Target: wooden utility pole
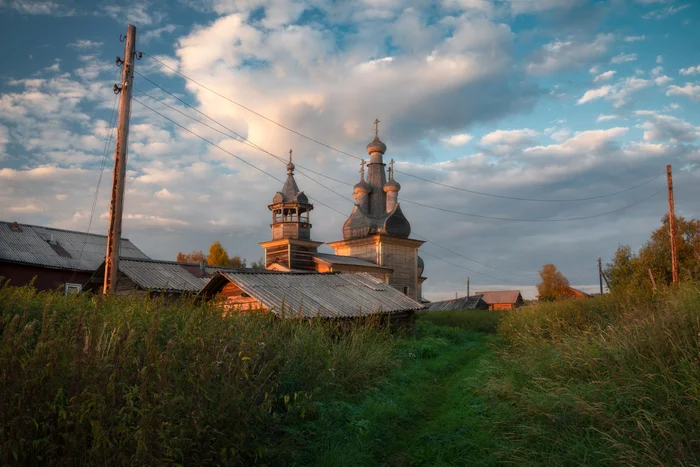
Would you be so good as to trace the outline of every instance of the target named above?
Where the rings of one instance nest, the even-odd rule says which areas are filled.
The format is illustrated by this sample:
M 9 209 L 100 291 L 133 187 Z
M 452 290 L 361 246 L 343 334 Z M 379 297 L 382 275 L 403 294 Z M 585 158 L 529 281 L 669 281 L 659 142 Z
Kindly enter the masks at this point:
M 676 239 L 675 211 L 674 206 L 673 186 L 672 175 L 672 165 L 666 165 L 667 173 L 668 192 L 669 214 L 669 220 L 670 240 L 671 250 L 672 272 L 672 283 L 678 283 L 678 267 L 677 262 Z
M 116 290 L 123 210 L 124 206 L 124 191 L 127 160 L 127 151 L 130 113 L 135 53 L 136 29 L 133 25 L 129 24 L 126 36 L 124 58 L 121 62 L 123 69 L 122 73 L 121 88 L 115 85 L 115 92 L 120 92 L 120 100 L 112 186 L 109 223 L 105 265 L 105 271 L 103 293 L 107 294 L 112 293 Z
M 602 297 L 603 293 L 603 278 L 602 265 L 602 261 L 600 257 L 599 256 L 598 261 L 599 276 L 600 290 L 600 294 Z
M 471 278 L 467 277 L 467 297 L 470 297 L 470 279 Z

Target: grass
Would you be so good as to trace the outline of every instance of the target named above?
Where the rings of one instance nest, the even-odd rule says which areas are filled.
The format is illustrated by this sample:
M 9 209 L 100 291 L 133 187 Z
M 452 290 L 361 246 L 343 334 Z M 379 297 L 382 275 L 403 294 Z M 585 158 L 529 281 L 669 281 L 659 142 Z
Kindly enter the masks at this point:
M 366 322 L 340 332 L 332 323 L 279 319 L 263 314 L 241 314 L 223 319 L 220 310 L 184 300 L 170 305 L 162 300 L 60 296 L 54 293 L 38 293 L 30 288 L 1 287 L 0 292 L 0 464 L 54 464 L 149 465 L 172 464 L 283 465 L 292 439 L 284 437 L 284 427 L 293 421 L 316 416 L 315 399 L 329 392 L 340 398 L 366 388 L 375 377 L 396 364 L 392 353 L 396 341 L 385 328 Z
M 419 312 L 415 334 L 393 334 L 385 327 L 368 321 L 342 331 L 332 323 L 276 319 L 262 314 L 241 314 L 223 319 L 218 310 L 186 301 L 168 304 L 160 300 L 60 296 L 35 292 L 28 288 L 0 288 L 0 464 L 132 464 L 380 466 L 700 465 L 700 290 L 690 284 L 650 296 L 640 293 L 540 304 L 500 314 L 489 311 Z

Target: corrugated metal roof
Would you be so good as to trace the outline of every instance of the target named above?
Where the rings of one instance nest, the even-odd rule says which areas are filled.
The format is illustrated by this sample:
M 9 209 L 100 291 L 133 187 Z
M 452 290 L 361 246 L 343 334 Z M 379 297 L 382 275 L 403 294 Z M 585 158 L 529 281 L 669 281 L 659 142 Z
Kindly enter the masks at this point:
M 352 265 L 356 266 L 371 267 L 385 269 L 392 269 L 387 267 L 378 265 L 362 259 L 350 256 L 343 256 L 330 254 L 318 253 L 313 256 L 321 261 L 328 262 L 334 264 Z
M 210 279 L 203 277 L 197 277 L 192 274 L 179 263 L 167 261 L 130 259 L 120 258 L 119 265 L 119 271 L 126 275 L 140 287 L 147 290 L 171 292 L 198 292 Z
M 0 221 L 0 261 L 6 261 L 43 266 L 52 268 L 85 271 L 95 271 L 105 259 L 107 237 L 103 235 L 89 234 L 82 232 L 22 224 L 18 224 L 20 231 L 12 231 L 10 222 Z M 148 259 L 146 255 L 127 239 L 121 238 L 120 256 Z M 52 236 L 55 243 L 54 249 L 50 243 Z
M 331 273 L 242 272 L 236 273 L 219 272 L 200 293 L 200 295 L 214 294 L 222 285 L 221 277 L 232 282 L 245 292 L 278 315 L 282 315 L 281 310 L 284 304 L 284 315 L 291 317 L 302 315 L 304 317 L 353 317 L 377 313 L 387 313 L 423 309 L 423 305 L 413 300 L 387 284 L 366 273 L 353 274 Z
M 505 304 L 503 303 L 513 304 L 517 303 L 519 297 L 522 298 L 521 295 L 520 290 L 506 290 L 502 291 L 492 291 L 476 292 L 476 294 L 482 295 L 485 302 L 490 305 L 495 304 Z
M 453 310 L 465 310 L 488 309 L 488 304 L 482 299 L 482 295 L 473 295 L 473 296 L 435 302 L 428 303 L 426 308 L 430 311 Z

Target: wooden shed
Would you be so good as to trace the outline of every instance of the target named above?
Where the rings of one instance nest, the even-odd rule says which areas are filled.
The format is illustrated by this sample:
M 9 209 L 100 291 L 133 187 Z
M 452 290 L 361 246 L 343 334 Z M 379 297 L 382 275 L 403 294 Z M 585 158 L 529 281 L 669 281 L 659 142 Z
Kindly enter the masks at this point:
M 477 295 L 482 295 L 483 300 L 486 302 L 491 310 L 504 310 L 513 309 L 522 306 L 524 303 L 520 290 L 504 290 L 502 291 L 492 291 L 476 292 Z
M 105 259 L 107 237 L 103 235 L 89 234 L 82 232 L 10 222 L 0 221 L 0 277 L 10 281 L 11 285 L 26 285 L 33 281 L 37 290 L 61 290 L 67 293 L 79 292 L 84 284 Z M 127 239 L 121 238 L 120 255 L 141 259 L 150 259 L 146 255 Z
M 376 314 L 389 315 L 392 322 L 412 324 L 414 312 L 425 307 L 377 278 L 367 273 L 350 274 L 338 273 L 254 271 L 225 272 L 221 271 L 216 273 L 197 296 L 207 300 L 218 298 L 222 300 L 222 307 L 228 312 L 234 312 L 258 309 L 272 312 L 281 317 L 326 318 L 352 318 Z

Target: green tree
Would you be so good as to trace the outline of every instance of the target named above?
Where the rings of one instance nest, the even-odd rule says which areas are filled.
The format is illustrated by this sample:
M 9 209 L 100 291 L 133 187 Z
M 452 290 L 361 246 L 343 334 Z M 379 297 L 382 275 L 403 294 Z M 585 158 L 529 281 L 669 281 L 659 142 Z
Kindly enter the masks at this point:
M 644 285 L 651 287 L 650 269 L 658 286 L 672 283 L 672 276 L 669 220 L 667 215 L 661 219 L 661 226 L 652 233 L 650 239 L 642 246 L 637 254 L 633 253 L 631 247 L 627 245 L 622 245 L 618 247 L 610 263 L 606 264 L 606 274 L 609 279 L 611 290 L 619 290 Z M 682 217 L 676 217 L 676 244 L 679 275 L 680 280 L 700 280 L 700 221 L 693 219 L 687 220 Z
M 215 241 L 210 247 L 208 256 L 207 261 L 209 265 L 218 266 L 230 266 L 230 260 L 227 252 L 219 241 Z
M 265 269 L 265 265 L 264 258 L 261 257 L 258 261 L 254 261 L 251 263 L 250 268 L 257 269 Z
M 572 297 L 573 295 L 569 287 L 568 279 L 558 270 L 554 264 L 545 264 L 539 272 L 542 281 L 537 284 L 538 294 L 539 300 L 548 301 L 560 300 Z
M 229 259 L 228 266 L 234 268 L 246 268 L 246 259 L 241 259 L 241 257 L 237 255 L 235 256 L 234 256 Z

